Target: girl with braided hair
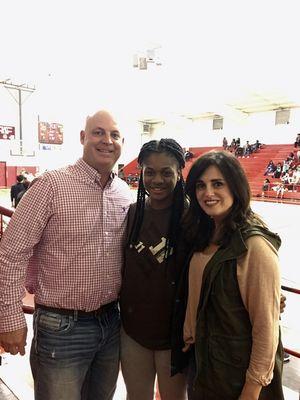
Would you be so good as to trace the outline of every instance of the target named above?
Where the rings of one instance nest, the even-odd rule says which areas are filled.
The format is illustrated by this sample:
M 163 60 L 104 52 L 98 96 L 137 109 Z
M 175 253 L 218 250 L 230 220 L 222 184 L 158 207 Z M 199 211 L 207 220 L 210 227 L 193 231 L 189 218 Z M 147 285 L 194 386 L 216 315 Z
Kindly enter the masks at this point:
M 177 285 L 183 263 L 184 252 L 179 242 L 181 234 L 181 220 L 186 204 L 182 171 L 185 165 L 184 152 L 180 145 L 173 139 L 152 140 L 142 146 L 138 159 L 141 170 L 137 198 L 137 202 L 130 207 L 128 223 L 128 241 L 125 250 L 125 260 L 120 301 L 122 323 L 121 340 L 121 361 L 122 371 L 128 394 L 128 400 L 153 400 L 155 380 L 157 376 L 161 400 L 186 400 L 186 380 L 184 374 L 177 374 L 171 378 L 171 331 L 173 307 Z

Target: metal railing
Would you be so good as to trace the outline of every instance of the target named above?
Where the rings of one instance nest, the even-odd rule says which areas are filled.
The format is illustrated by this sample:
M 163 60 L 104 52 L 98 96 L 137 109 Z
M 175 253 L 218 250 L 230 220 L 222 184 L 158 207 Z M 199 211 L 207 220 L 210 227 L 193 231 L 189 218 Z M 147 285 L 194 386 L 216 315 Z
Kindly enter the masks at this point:
M 13 211 L 4 207 L 0 206 L 0 241 L 3 234 L 5 227 L 5 221 L 3 217 L 5 217 L 5 216 L 10 218 L 13 214 Z

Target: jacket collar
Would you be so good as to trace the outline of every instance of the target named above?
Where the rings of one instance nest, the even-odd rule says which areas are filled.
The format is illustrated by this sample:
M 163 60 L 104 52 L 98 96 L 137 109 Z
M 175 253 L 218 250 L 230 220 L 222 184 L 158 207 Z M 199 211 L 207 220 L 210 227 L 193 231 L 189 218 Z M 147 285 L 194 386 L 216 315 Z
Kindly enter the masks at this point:
M 212 284 L 222 267 L 224 261 L 235 260 L 244 254 L 248 249 L 245 243 L 245 240 L 250 237 L 256 235 L 262 236 L 270 242 L 277 250 L 280 245 L 280 239 L 278 235 L 273 233 L 266 228 L 256 225 L 245 227 L 243 230 L 239 229 L 234 232 L 229 243 L 226 248 L 219 248 L 206 265 L 203 276 L 202 285 L 206 284 L 206 290 L 201 292 L 199 304 L 200 309 L 204 309 L 207 303 Z M 210 280 L 207 280 L 208 276 Z

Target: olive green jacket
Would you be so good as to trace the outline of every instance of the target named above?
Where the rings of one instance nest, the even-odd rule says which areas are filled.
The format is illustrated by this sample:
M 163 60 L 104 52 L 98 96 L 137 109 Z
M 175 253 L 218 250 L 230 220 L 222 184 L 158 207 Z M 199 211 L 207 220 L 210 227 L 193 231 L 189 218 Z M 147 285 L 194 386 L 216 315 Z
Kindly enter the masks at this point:
M 267 239 L 277 250 L 280 245 L 280 237 L 261 226 L 252 226 L 242 231 L 238 230 L 233 234 L 229 244 L 226 248 L 220 248 L 214 255 L 205 267 L 201 292 L 197 315 L 197 321 L 195 351 L 197 371 L 195 381 L 195 385 L 215 394 L 215 399 L 231 400 L 237 400 L 244 386 L 246 374 L 249 364 L 252 346 L 252 328 L 248 313 L 241 298 L 237 277 L 237 259 L 247 251 L 245 240 L 254 235 L 260 235 Z M 278 400 L 284 399 L 282 389 L 281 378 L 283 353 L 280 338 L 277 351 L 273 378 L 270 384 L 262 388 L 259 399 Z

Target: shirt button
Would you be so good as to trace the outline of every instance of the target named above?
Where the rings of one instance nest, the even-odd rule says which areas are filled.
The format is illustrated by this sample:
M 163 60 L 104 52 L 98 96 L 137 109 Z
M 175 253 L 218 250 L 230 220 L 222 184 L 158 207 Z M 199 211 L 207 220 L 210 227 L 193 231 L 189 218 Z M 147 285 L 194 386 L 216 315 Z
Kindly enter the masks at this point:
M 105 232 L 105 235 L 108 236 L 108 232 Z

